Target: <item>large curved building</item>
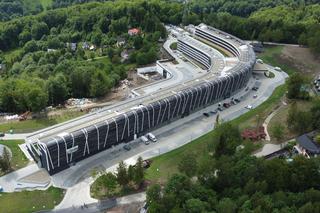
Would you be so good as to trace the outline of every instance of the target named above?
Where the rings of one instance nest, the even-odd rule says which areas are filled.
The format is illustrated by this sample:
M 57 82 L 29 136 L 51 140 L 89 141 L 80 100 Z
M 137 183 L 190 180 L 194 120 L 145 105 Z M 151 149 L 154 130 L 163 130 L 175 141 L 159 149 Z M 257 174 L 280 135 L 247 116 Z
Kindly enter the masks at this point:
M 197 79 L 163 89 L 154 93 L 134 98 L 86 115 L 70 121 L 47 128 L 34 133 L 26 139 L 28 151 L 39 165 L 47 170 L 50 174 L 54 174 L 85 158 L 86 158 L 120 143 L 127 143 L 154 129 L 167 124 L 167 123 L 186 116 L 209 105 L 213 104 L 236 93 L 245 86 L 251 76 L 253 67 L 255 63 L 255 55 L 251 47 L 239 39 L 228 34 L 202 24 L 196 28 L 194 37 L 186 35 L 179 37 L 178 42 L 178 47 L 179 51 L 191 59 L 205 67 L 209 71 L 204 75 Z M 211 47 L 216 46 L 230 53 L 236 60 L 232 67 L 220 66 L 223 60 L 223 54 Z

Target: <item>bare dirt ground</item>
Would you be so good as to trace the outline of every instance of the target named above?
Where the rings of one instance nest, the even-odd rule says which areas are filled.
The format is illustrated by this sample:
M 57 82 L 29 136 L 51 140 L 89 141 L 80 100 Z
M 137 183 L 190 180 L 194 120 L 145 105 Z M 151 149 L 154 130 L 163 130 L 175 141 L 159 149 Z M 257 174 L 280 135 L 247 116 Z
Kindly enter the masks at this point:
M 148 81 L 139 77 L 137 74 L 136 70 L 130 70 L 128 73 L 127 79 L 129 83 L 128 85 L 124 85 L 120 83 L 117 87 L 113 88 L 111 92 L 110 92 L 104 97 L 98 100 L 97 99 L 97 103 L 111 102 L 115 101 L 119 101 L 123 100 L 128 97 L 129 94 L 131 89 L 144 85 L 148 83 Z
M 309 77 L 314 77 L 320 74 L 320 56 L 316 56 L 311 52 L 309 48 L 290 46 L 285 46 L 282 51 L 282 53 L 280 56 L 283 60 L 289 63 L 295 67 L 299 70 L 309 75 L 312 75 Z

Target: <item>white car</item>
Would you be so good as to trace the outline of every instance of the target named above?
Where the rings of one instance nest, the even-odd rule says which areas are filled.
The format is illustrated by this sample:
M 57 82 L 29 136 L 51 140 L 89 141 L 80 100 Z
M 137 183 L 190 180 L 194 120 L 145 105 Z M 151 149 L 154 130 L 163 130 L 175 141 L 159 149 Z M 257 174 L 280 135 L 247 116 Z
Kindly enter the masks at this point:
M 146 135 L 148 139 L 149 139 L 153 142 L 156 142 L 157 140 L 157 138 L 151 133 L 149 133 Z
M 244 108 L 249 109 L 253 109 L 252 105 L 248 105 Z
M 281 72 L 282 71 L 280 67 L 274 67 L 274 70 Z
M 150 143 L 147 137 L 145 136 L 141 136 L 141 141 L 147 145 Z

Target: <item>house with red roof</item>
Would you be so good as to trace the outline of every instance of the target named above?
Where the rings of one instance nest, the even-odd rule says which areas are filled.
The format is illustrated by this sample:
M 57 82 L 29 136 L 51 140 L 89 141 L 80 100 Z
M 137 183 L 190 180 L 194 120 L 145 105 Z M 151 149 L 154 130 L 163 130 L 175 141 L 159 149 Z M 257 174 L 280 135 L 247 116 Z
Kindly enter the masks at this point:
M 140 33 L 140 29 L 136 28 L 132 28 L 128 30 L 128 34 L 131 36 L 132 36 L 136 35 Z

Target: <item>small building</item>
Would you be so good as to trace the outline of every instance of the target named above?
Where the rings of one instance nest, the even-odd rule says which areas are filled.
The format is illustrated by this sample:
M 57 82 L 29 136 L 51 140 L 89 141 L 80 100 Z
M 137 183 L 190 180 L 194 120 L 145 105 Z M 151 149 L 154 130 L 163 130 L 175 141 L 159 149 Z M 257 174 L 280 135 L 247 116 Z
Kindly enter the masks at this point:
M 95 45 L 90 45 L 89 50 L 93 51 L 97 48 L 96 47 Z
M 125 38 L 121 37 L 119 37 L 118 36 L 116 45 L 118 48 L 123 46 L 127 43 L 126 42 Z
M 48 54 L 50 52 L 54 52 L 58 50 L 55 49 L 47 49 Z
M 90 44 L 89 46 L 88 42 L 83 42 L 82 47 L 85 51 L 86 50 L 90 48 Z
M 263 44 L 260 42 L 253 42 L 249 44 L 253 47 L 254 52 L 258 53 L 262 53 L 264 51 Z
M 298 137 L 297 138 L 297 144 L 295 147 L 298 151 L 300 153 L 308 158 L 313 157 L 319 156 L 320 154 L 320 145 L 316 142 L 314 140 L 316 133 L 314 132 L 310 132 L 312 133 L 305 134 Z
M 76 51 L 77 47 L 77 43 L 71 43 L 67 42 L 66 45 L 67 48 L 70 48 L 71 51 Z
M 131 36 L 138 35 L 140 32 L 141 31 L 137 28 L 133 28 L 128 30 L 128 34 Z
M 71 43 L 71 47 L 70 47 L 72 51 L 76 51 L 77 47 L 77 43 Z

